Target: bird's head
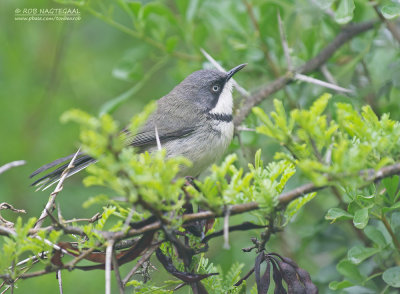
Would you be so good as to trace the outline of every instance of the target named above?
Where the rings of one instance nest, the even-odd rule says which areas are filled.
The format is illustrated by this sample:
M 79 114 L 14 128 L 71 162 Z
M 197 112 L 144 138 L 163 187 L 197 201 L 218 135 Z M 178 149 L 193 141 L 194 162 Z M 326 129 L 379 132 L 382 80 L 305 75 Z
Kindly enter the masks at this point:
M 198 107 L 206 112 L 214 114 L 231 115 L 232 113 L 233 102 L 232 97 L 232 76 L 248 64 L 242 64 L 235 67 L 226 73 L 219 71 L 206 69 L 197 71 L 191 74 L 176 87 L 177 91 L 192 103 L 196 104 Z

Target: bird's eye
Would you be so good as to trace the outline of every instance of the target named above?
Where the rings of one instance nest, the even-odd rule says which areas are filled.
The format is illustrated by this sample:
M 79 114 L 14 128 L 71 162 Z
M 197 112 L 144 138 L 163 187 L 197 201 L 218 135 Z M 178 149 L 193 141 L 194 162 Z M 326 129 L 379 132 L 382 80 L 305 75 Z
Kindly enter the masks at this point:
M 214 92 L 218 92 L 220 90 L 220 86 L 219 85 L 215 85 L 212 87 L 212 91 Z

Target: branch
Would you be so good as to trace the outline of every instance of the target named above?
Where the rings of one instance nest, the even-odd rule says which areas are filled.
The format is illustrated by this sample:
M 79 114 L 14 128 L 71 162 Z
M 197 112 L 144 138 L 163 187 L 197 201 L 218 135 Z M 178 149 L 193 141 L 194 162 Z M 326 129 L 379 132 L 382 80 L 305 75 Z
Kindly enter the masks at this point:
M 22 160 L 18 160 L 20 161 L 14 161 L 6 164 L 0 167 L 0 174 L 1 174 L 10 169 L 14 167 L 20 166 L 26 164 L 26 161 Z
M 340 92 L 349 93 L 353 93 L 353 91 L 349 89 L 348 89 L 320 80 L 304 75 L 296 73 L 295 74 L 294 79 L 297 80 L 305 82 L 310 83 L 324 87 Z
M 162 224 L 159 220 L 138 229 L 131 229 L 127 232 L 94 231 L 108 240 L 106 263 L 106 269 L 105 271 L 107 283 L 106 289 L 109 291 L 110 287 L 109 280 L 111 274 L 112 264 L 112 253 L 114 242 L 119 239 L 130 237 L 162 229 Z M 384 178 L 392 176 L 396 174 L 400 174 L 400 163 L 396 163 L 382 168 L 376 171 L 372 169 L 361 170 L 357 175 L 369 182 L 376 182 Z M 308 183 L 288 192 L 282 194 L 277 198 L 281 207 L 286 205 L 290 202 L 306 194 L 320 190 L 332 186 L 333 184 L 322 186 L 316 186 L 312 183 Z M 63 269 L 67 269 L 72 270 L 78 261 L 84 258 L 88 253 L 93 251 L 96 247 L 93 247 L 74 260 L 72 265 L 70 264 L 57 268 L 49 268 L 31 273 L 24 273 L 17 278 L 24 279 L 45 275 Z M 195 221 L 226 216 L 225 212 L 217 213 L 210 211 L 202 211 L 202 212 L 182 215 L 182 219 L 185 224 Z M 230 206 L 230 216 L 260 209 L 259 204 L 255 202 L 246 203 Z M 130 272 L 121 282 L 125 286 L 126 284 L 142 263 L 150 257 L 159 244 L 154 244 L 154 246 L 149 247 L 144 255 Z M 71 233 L 84 235 L 85 233 L 80 228 L 64 226 L 61 229 Z M 9 229 L 4 226 L 0 226 L 0 235 L 12 236 L 16 234 L 14 230 Z M 247 230 L 253 225 L 245 223 L 244 224 L 228 228 L 232 231 L 237 230 Z M 57 250 L 61 250 L 66 254 L 71 254 L 54 244 L 49 244 Z M 0 275 L 1 279 L 10 280 L 10 275 Z M 34 229 L 29 232 L 30 235 L 38 233 L 38 229 Z M 224 229 L 220 232 L 214 233 L 213 237 L 217 234 L 222 236 Z M 352 176 L 349 174 L 342 174 L 343 177 Z M 396 244 L 397 247 L 400 248 L 400 244 Z M 50 230 L 48 227 L 46 230 Z
M 55 189 L 50 195 L 49 199 L 46 205 L 39 218 L 34 227 L 34 229 L 36 229 L 40 228 L 44 220 L 48 215 L 48 212 L 51 212 L 55 202 L 56 197 L 60 191 L 62 191 L 63 187 L 63 183 L 67 177 L 69 173 L 69 171 L 73 168 L 73 164 L 80 151 L 80 147 L 72 159 L 67 167 L 63 172 L 59 181 Z
M 113 250 L 114 240 L 112 239 L 110 240 L 108 240 L 108 244 L 106 250 L 106 254 L 105 273 L 105 293 L 107 294 L 111 294 L 111 278 L 112 260 Z
M 378 3 L 370 0 L 370 2 L 374 2 L 373 7 L 376 13 L 380 19 L 386 26 L 387 28 L 390 32 L 395 40 L 400 43 L 400 32 L 396 25 L 392 22 L 385 18 L 381 12 L 378 6 Z
M 356 24 L 352 24 L 345 27 L 342 30 L 331 43 L 330 43 L 315 57 L 293 71 L 296 73 L 305 74 L 312 72 L 320 67 L 344 44 L 356 36 L 373 28 L 377 22 L 376 20 Z M 234 122 L 236 127 L 240 125 L 251 111 L 252 108 L 260 103 L 274 93 L 282 89 L 293 80 L 293 72 L 289 72 L 273 81 L 273 82 L 254 93 L 248 98 L 235 116 Z
M 132 277 L 137 271 L 142 264 L 147 261 L 159 246 L 160 244 L 157 243 L 156 245 L 152 245 L 141 258 L 126 276 L 123 280 L 122 283 L 125 288 L 126 285 Z

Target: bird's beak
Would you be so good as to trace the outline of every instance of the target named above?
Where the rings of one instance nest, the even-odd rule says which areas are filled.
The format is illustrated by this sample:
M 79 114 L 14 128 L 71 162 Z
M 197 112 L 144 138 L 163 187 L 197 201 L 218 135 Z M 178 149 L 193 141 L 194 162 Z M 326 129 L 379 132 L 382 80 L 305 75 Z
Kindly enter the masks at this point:
M 227 75 L 226 81 L 230 80 L 234 74 L 241 70 L 243 68 L 248 64 L 246 63 L 244 64 L 242 64 L 235 67 L 228 72 Z

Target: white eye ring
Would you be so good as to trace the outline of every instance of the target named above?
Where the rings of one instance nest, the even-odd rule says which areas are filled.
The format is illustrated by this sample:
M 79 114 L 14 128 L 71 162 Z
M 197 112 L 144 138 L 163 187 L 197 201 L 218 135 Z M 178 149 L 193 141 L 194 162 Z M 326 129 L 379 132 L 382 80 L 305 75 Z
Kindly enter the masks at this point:
M 218 92 L 220 88 L 220 86 L 216 85 L 215 84 L 212 88 L 212 89 L 214 92 Z

